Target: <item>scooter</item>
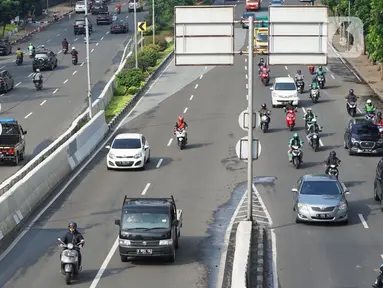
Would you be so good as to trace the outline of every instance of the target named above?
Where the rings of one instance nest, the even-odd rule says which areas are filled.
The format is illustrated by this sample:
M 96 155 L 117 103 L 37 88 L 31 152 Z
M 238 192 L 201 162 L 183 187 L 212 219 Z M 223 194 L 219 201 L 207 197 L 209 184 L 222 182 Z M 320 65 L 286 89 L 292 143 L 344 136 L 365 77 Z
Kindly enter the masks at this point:
M 270 80 L 269 75 L 269 73 L 267 72 L 261 72 L 260 76 L 261 78 L 261 80 L 265 87 L 266 86 L 268 85 Z
M 291 147 L 292 151 L 292 162 L 296 169 L 300 169 L 299 168 L 302 162 L 302 149 L 297 146 L 293 146 Z
M 78 58 L 76 56 L 72 56 L 72 63 L 73 65 L 77 65 L 78 61 Z
M 62 252 L 60 257 L 61 261 L 60 265 L 61 269 L 60 269 L 62 274 L 65 275 L 65 281 L 67 285 L 70 285 L 72 280 L 74 277 L 76 275 L 81 271 L 79 261 L 79 252 L 76 250 L 81 248 L 84 243 L 84 240 L 81 241 L 79 245 L 75 245 L 71 243 L 66 244 L 59 238 L 58 237 L 58 241 L 62 243 L 58 246 L 65 248 Z
M 310 92 L 310 98 L 312 99 L 313 103 L 317 103 L 320 97 L 319 89 L 311 89 Z
M 375 111 L 370 111 L 372 112 L 366 112 L 365 117 L 366 121 L 367 120 L 373 121 L 375 117 Z
M 301 93 L 303 93 L 304 87 L 304 81 L 302 80 L 297 80 L 297 84 L 296 82 L 298 92 Z
M 269 127 L 270 117 L 269 118 L 270 112 L 267 113 L 269 114 L 263 114 L 261 117 L 261 122 L 260 126 L 262 131 L 264 132 L 262 133 L 266 133 Z
M 328 173 L 329 176 L 335 176 L 337 179 L 339 175 L 338 165 L 332 164 L 331 163 Z
M 35 84 L 36 91 L 42 90 L 43 86 L 43 81 L 37 80 L 33 80 L 34 86 Z
M 320 138 L 318 133 L 313 133 L 311 136 L 311 141 L 310 145 L 314 151 L 314 152 L 318 152 L 317 151 L 319 147 L 320 142 L 319 140 Z
M 62 52 L 63 50 L 63 54 L 67 54 L 68 50 L 68 48 L 67 47 L 63 47 Z
M 355 117 L 357 112 L 357 104 L 358 103 L 354 102 L 347 101 L 347 110 L 348 114 L 352 117 Z
M 289 129 L 291 132 L 295 126 L 295 113 L 294 113 L 297 109 L 295 109 L 294 112 L 291 111 L 288 111 L 286 115 L 286 125 Z
M 29 54 L 30 59 L 33 59 L 35 55 L 35 52 L 32 50 L 30 50 L 28 54 Z
M 177 129 L 176 132 L 177 143 L 181 151 L 182 150 L 183 150 L 186 144 L 186 130 L 184 129 Z
M 19 56 L 16 60 L 17 67 L 18 66 L 19 66 L 23 63 L 23 59 L 20 57 Z
M 320 89 L 323 89 L 325 85 L 324 81 L 325 83 L 324 76 L 322 75 L 318 75 L 317 78 Z

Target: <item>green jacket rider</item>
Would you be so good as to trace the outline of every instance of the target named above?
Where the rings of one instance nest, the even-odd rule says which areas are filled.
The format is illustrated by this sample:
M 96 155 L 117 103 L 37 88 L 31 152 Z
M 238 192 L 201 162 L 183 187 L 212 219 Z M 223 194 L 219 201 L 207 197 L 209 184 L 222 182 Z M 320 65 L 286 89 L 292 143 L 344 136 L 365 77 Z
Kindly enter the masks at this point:
M 303 142 L 300 138 L 298 133 L 295 133 L 291 139 L 289 141 L 289 148 L 290 148 L 288 152 L 289 158 L 289 162 L 292 162 L 292 146 L 299 146 L 297 147 L 302 148 L 303 146 Z
M 319 89 L 319 85 L 316 77 L 315 76 L 312 80 L 311 87 L 311 89 L 316 90 L 317 90 Z
M 316 71 L 316 76 L 325 76 L 325 72 L 326 73 L 323 69 L 322 66 L 319 66 L 317 70 Z
M 306 124 L 307 122 L 311 122 L 312 118 L 313 119 L 318 117 L 313 113 L 311 108 L 307 108 L 307 112 L 304 116 Z
M 33 51 L 34 49 L 34 47 L 31 42 L 30 44 L 29 42 L 28 51 Z
M 365 110 L 367 113 L 371 113 L 376 111 L 376 107 L 373 105 L 371 100 L 369 99 L 368 99 L 365 105 Z

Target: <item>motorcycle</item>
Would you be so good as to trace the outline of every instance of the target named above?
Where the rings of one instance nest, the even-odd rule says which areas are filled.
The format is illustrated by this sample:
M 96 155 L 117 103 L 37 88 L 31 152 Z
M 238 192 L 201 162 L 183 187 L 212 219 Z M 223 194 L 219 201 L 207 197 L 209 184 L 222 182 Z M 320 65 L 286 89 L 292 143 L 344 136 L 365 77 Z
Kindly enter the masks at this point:
M 319 141 L 320 138 L 318 133 L 313 133 L 310 140 L 311 141 L 310 145 L 314 151 L 314 152 L 318 152 L 317 151 L 319 147 L 320 142 Z
M 121 8 L 117 8 L 117 6 L 115 9 L 118 15 L 119 14 L 121 13 Z
M 354 102 L 347 101 L 347 110 L 348 114 L 352 117 L 356 117 L 355 116 L 357 112 L 357 104 L 358 103 Z
M 181 151 L 182 150 L 183 150 L 186 144 L 186 130 L 184 129 L 177 129 L 176 132 L 177 143 Z
M 375 117 L 375 111 L 370 111 L 372 112 L 366 112 L 365 117 L 366 121 L 367 120 L 373 121 Z
M 53 20 L 54 22 L 58 22 L 59 18 L 55 12 L 54 12 L 53 16 Z
M 297 80 L 296 84 L 298 92 L 301 93 L 303 93 L 304 87 L 304 81 L 302 80 Z
M 320 97 L 319 90 L 317 89 L 311 89 L 310 92 L 310 98 L 312 99 L 313 103 L 317 103 Z
M 81 246 L 84 242 L 84 240 L 81 241 L 79 245 L 75 245 L 71 243 L 65 244 L 59 237 L 57 241 L 61 242 L 60 247 L 66 248 L 62 251 L 60 258 L 61 260 L 61 266 L 60 264 L 62 274 L 65 275 L 65 281 L 67 285 L 70 285 L 72 280 L 76 274 L 77 275 L 80 271 L 79 258 L 79 252 L 76 250 L 81 248 Z
M 268 85 L 270 80 L 269 75 L 269 73 L 267 72 L 261 72 L 260 76 L 261 78 L 261 80 L 265 87 L 266 86 Z
M 261 117 L 261 122 L 260 127 L 261 125 L 261 130 L 265 133 L 266 133 L 269 127 L 270 118 L 269 115 L 270 113 L 266 114 L 263 114 Z
M 43 81 L 35 80 L 33 80 L 34 86 L 35 84 L 36 91 L 38 91 L 42 89 L 43 87 Z
M 317 78 L 320 89 L 323 89 L 325 84 L 324 76 L 322 75 L 318 75 Z
M 311 65 L 307 68 L 309 69 L 309 72 L 312 76 L 315 72 L 315 66 L 313 65 Z
M 23 59 L 20 57 L 19 56 L 16 60 L 17 67 L 18 66 L 19 66 L 23 63 Z
M 63 47 L 62 52 L 63 50 L 63 54 L 67 54 L 68 50 L 68 48 L 67 47 Z
M 35 53 L 32 49 L 31 51 L 30 49 L 29 54 L 30 59 L 33 59 L 35 55 Z
M 76 56 L 72 56 L 72 63 L 73 65 L 77 65 L 78 61 L 78 58 Z
M 381 135 L 382 138 L 383 136 L 383 126 L 381 126 L 379 125 L 378 127 L 380 135 Z
M 328 171 L 328 175 L 331 176 L 336 176 L 334 177 L 338 178 L 339 172 L 338 167 L 337 169 L 338 165 L 332 164 L 331 164 L 329 169 Z
M 286 115 L 286 124 L 290 131 L 292 131 L 295 126 L 295 113 L 289 112 Z
M 302 162 L 302 151 L 300 147 L 296 146 L 293 146 L 291 147 L 292 151 L 292 162 L 296 169 L 300 169 L 299 168 Z

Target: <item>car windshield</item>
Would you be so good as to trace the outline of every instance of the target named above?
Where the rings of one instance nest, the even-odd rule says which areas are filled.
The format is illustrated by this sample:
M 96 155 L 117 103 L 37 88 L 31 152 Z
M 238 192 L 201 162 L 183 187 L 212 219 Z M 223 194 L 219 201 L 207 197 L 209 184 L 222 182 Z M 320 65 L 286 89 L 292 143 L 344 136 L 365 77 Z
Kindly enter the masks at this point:
M 75 24 L 80 25 L 84 25 L 85 21 L 86 20 L 77 20 L 75 23 Z
M 294 83 L 276 83 L 275 86 L 275 90 L 286 90 L 291 91 L 296 90 L 296 87 Z
M 300 192 L 300 194 L 305 195 L 339 195 L 341 194 L 341 190 L 337 182 L 333 181 L 304 181 L 302 185 Z
M 45 53 L 37 53 L 35 56 L 35 58 L 48 58 L 48 55 Z
M 352 127 L 351 133 L 353 134 L 362 135 L 367 134 L 372 135 L 379 134 L 379 130 L 377 126 L 373 125 L 356 125 Z
M 267 42 L 268 40 L 268 35 L 266 34 L 261 33 L 263 34 L 257 34 L 256 40 L 259 42 Z
M 99 15 L 104 16 L 110 15 L 109 14 L 109 12 L 100 12 Z
M 115 139 L 112 146 L 113 149 L 137 149 L 141 148 L 141 143 L 140 139 Z
M 94 4 L 94 8 L 95 7 L 99 8 L 103 6 L 102 3 L 97 2 Z
M 85 5 L 85 2 L 81 1 L 79 1 L 75 4 L 78 5 Z
M 136 229 L 140 228 L 145 229 L 168 229 L 170 226 L 169 219 L 169 215 L 161 211 L 150 211 L 150 213 L 135 212 L 131 212 L 127 211 L 122 218 L 121 229 Z

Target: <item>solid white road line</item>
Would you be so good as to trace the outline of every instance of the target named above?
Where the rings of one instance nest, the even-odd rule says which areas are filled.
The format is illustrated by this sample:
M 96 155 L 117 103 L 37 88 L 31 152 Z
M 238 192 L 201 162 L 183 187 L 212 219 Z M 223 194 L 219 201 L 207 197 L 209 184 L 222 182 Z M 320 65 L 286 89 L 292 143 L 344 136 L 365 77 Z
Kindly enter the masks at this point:
M 59 89 L 57 87 L 53 92 L 54 95 Z
M 288 74 L 288 77 L 291 78 L 290 74 Z
M 162 157 L 160 160 L 159 158 L 158 164 L 157 162 L 156 168 L 159 168 L 161 165 L 163 161 Z
M 319 138 L 319 143 L 322 148 L 324 145 L 321 138 L 320 140 Z
M 68 79 L 67 79 L 62 83 L 64 84 L 68 82 Z
M 47 100 L 45 100 L 41 102 L 40 106 L 44 105 Z
M 358 107 L 357 109 L 358 113 L 362 114 L 362 112 Z
M 34 75 L 36 73 L 32 73 L 28 75 L 28 78 Z
M 205 66 L 204 70 L 208 70 L 206 69 L 209 67 Z
M 15 87 L 19 86 L 22 82 L 20 82 L 16 84 Z
M 34 113 L 32 112 L 31 112 L 24 117 L 26 119 L 32 115 Z
M 194 95 L 191 95 L 189 99 L 191 101 L 193 99 Z
M 186 107 L 183 112 L 184 115 L 187 111 L 189 109 L 187 108 L 189 107 Z
M 169 147 L 171 144 L 173 140 L 173 138 L 169 138 L 171 139 L 169 140 L 167 146 Z
M 195 87 L 195 89 L 197 89 L 199 85 L 200 84 L 196 84 Z
M 306 113 L 306 111 L 304 107 L 301 107 L 303 112 L 304 112 L 305 115 Z
M 147 192 L 151 184 L 152 183 L 147 183 L 144 189 L 141 194 L 142 195 L 146 195 Z
M 74 42 L 78 40 L 78 38 L 76 38 L 75 37 Z
M 369 229 L 369 227 L 362 214 L 358 214 L 359 217 L 362 223 L 363 227 L 367 229 L 368 227 Z

